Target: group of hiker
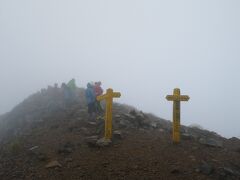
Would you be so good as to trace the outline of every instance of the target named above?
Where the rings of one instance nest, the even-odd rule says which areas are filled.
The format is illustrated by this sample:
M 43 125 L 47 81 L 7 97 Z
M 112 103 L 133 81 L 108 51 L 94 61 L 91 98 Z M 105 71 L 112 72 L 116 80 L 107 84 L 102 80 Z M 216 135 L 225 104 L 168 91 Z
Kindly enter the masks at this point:
M 51 95 L 49 96 L 54 97 L 57 99 L 61 99 L 64 104 L 64 106 L 70 106 L 78 102 L 80 97 L 80 92 L 78 88 L 77 87 L 75 79 L 71 79 L 68 83 L 62 83 L 61 87 L 58 87 L 58 84 L 54 84 L 54 86 L 50 86 L 49 85 L 47 89 L 42 89 L 40 93 L 45 96 Z M 87 103 L 88 109 L 89 119 L 92 120 L 94 119 L 96 115 L 102 115 L 103 111 L 103 110 L 99 101 L 97 101 L 97 96 L 99 96 L 103 94 L 103 90 L 101 86 L 101 82 L 100 81 L 98 82 L 93 82 L 87 83 L 87 88 L 85 91 L 85 95 Z M 63 97 L 61 98 L 58 97 Z
M 87 100 L 88 108 L 89 118 L 92 119 L 93 119 L 96 114 L 100 114 L 103 113 L 103 110 L 100 103 L 97 99 L 97 96 L 99 96 L 103 94 L 103 90 L 101 86 L 101 82 L 97 82 L 93 83 L 94 82 L 87 84 L 87 88 L 85 92 L 86 100 Z
M 88 107 L 88 111 L 90 119 L 94 118 L 95 115 L 103 113 L 103 110 L 99 101 L 96 100 L 97 96 L 99 96 L 103 94 L 103 90 L 101 86 L 102 85 L 100 81 L 98 82 L 91 82 L 87 84 L 87 88 L 85 92 L 85 95 Z M 77 87 L 76 84 L 75 79 L 71 79 L 67 84 L 63 83 L 62 86 L 63 92 L 64 94 L 64 98 L 67 103 L 72 103 L 77 97 L 76 98 L 77 94 L 76 91 Z

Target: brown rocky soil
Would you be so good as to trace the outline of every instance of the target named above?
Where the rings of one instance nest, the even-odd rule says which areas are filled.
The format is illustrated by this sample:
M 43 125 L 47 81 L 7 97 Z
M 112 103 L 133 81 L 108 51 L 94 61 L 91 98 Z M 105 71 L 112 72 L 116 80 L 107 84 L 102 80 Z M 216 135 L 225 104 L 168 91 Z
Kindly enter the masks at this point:
M 240 179 L 240 140 L 237 138 L 226 139 L 220 136 L 215 133 L 204 130 L 182 126 L 182 139 L 180 144 L 173 144 L 171 140 L 171 122 L 162 119 L 149 114 L 142 113 L 129 106 L 117 104 L 114 105 L 114 116 L 113 120 L 114 136 L 112 143 L 107 146 L 101 146 L 95 142 L 103 136 L 104 121 L 101 117 L 93 121 L 89 121 L 84 100 L 83 89 L 79 89 L 79 100 L 71 104 L 66 106 L 61 97 L 60 89 L 49 89 L 43 92 L 33 95 L 20 104 L 9 113 L 1 117 L 0 160 L 0 177 L 4 180 L 19 180 L 23 179 L 30 180 L 34 179 L 49 180 L 106 179 L 185 179 L 194 180 L 219 179 Z

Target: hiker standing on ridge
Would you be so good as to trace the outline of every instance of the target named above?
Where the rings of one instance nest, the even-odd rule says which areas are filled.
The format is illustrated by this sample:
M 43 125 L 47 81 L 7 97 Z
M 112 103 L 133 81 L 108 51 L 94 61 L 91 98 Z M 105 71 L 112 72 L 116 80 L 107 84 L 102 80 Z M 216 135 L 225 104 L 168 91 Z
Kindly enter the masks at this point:
M 87 90 L 86 88 L 85 94 L 87 102 L 88 108 L 89 120 L 94 120 L 95 112 L 96 114 L 96 109 L 95 104 L 96 98 L 93 85 L 92 86 L 89 82 L 87 85 Z
M 71 102 L 71 91 L 69 87 L 64 83 L 62 83 L 61 89 L 63 96 L 64 100 L 64 104 L 68 106 Z
M 70 98 L 72 102 L 76 100 L 77 92 L 76 93 L 77 88 L 76 83 L 74 78 L 70 80 L 67 84 L 68 87 L 70 91 Z
M 99 81 L 100 82 L 95 82 L 94 89 L 96 97 L 97 99 L 97 96 L 99 96 L 103 94 L 103 90 L 101 86 L 101 82 Z M 99 113 L 103 113 L 103 110 L 101 106 L 100 101 L 99 101 L 96 99 L 95 100 L 96 112 Z

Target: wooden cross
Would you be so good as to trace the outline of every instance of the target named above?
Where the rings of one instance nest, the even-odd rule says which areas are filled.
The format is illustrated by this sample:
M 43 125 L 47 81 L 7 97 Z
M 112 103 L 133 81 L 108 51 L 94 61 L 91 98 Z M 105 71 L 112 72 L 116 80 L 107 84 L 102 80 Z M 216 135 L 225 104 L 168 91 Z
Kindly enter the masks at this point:
M 105 139 L 107 139 L 107 140 L 112 138 L 112 112 L 113 98 L 118 98 L 122 95 L 118 92 L 113 92 L 113 89 L 107 89 L 107 90 L 106 94 L 99 96 L 97 98 L 98 101 L 105 100 L 106 100 L 106 106 L 105 123 Z
M 175 88 L 173 92 L 173 95 L 167 95 L 166 98 L 169 101 L 173 101 L 173 142 L 178 143 L 180 142 L 180 102 L 183 101 L 187 101 L 191 98 L 189 96 L 185 95 L 181 95 L 180 93 L 180 89 L 176 88 Z

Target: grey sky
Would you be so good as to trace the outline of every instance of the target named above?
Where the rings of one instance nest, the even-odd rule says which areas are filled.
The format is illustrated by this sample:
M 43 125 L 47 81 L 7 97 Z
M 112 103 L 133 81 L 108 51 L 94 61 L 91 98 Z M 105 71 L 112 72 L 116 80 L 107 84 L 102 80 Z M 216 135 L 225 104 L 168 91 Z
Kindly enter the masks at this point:
M 29 95 L 46 86 L 56 82 L 60 83 L 75 77 L 79 86 L 84 86 L 89 81 L 102 80 L 104 88 L 111 87 L 122 93 L 122 97 L 117 101 L 133 105 L 145 111 L 150 112 L 167 119 L 172 119 L 172 103 L 165 100 L 165 96 L 172 93 L 174 87 L 179 87 L 183 94 L 188 94 L 191 98 L 189 102 L 182 103 L 182 123 L 187 125 L 197 123 L 208 129 L 213 130 L 225 136 L 240 136 L 240 115 L 239 111 L 240 101 L 239 69 L 240 65 L 240 0 L 203 0 L 199 1 L 187 0 L 167 0 L 163 1 L 155 0 L 123 0 L 119 1 L 79 0 L 0 0 L 0 80 L 1 84 L 0 105 L 0 114 L 8 111 Z

